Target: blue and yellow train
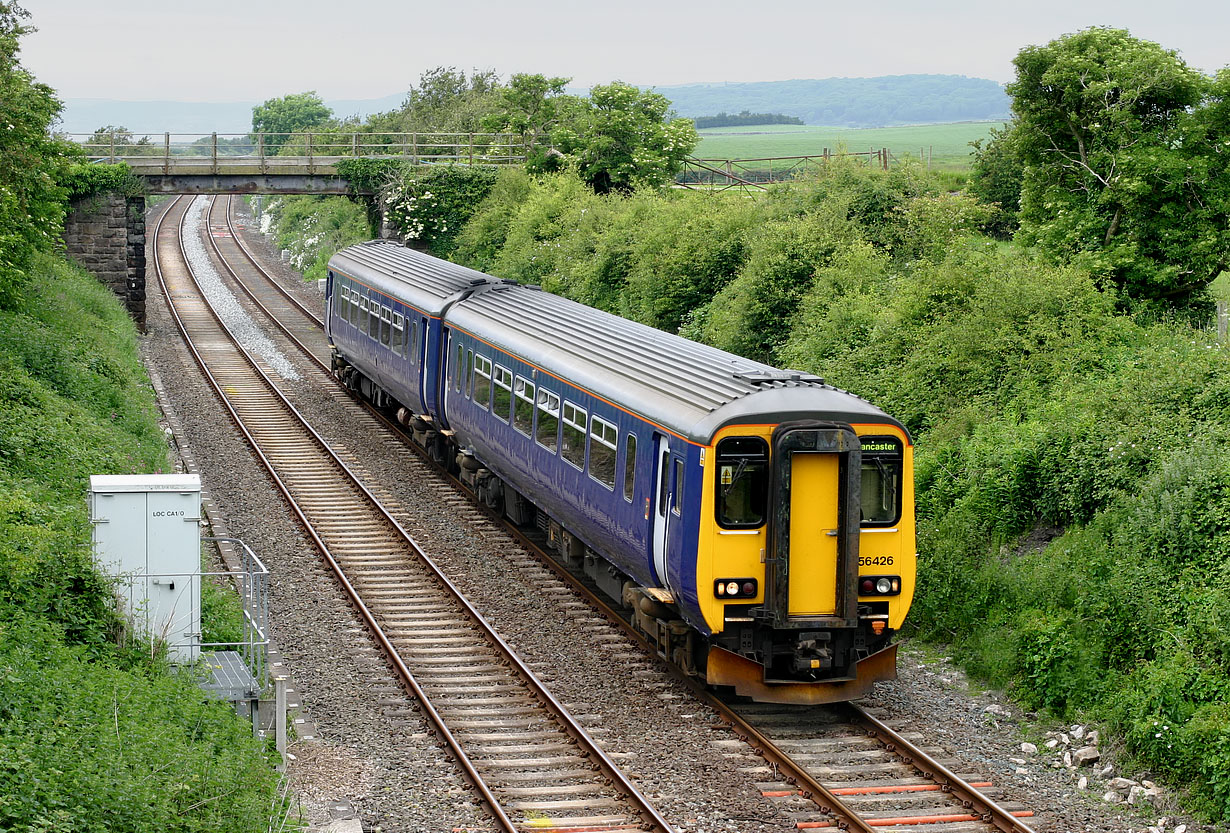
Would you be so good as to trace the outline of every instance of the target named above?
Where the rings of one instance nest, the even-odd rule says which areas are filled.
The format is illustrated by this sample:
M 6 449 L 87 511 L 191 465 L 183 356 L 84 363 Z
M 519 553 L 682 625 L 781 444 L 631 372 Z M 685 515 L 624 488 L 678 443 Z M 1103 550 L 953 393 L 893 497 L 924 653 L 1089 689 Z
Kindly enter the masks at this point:
M 519 524 L 540 526 L 554 550 L 629 610 L 635 624 L 680 668 L 757 700 L 788 703 L 830 702 L 860 696 L 877 680 L 895 677 L 895 634 L 909 609 L 916 579 L 911 439 L 901 424 L 864 400 L 805 373 L 767 366 L 382 240 L 345 248 L 331 259 L 325 304 L 335 372 L 348 386 L 407 425 L 432 457 L 456 470 L 486 504 Z

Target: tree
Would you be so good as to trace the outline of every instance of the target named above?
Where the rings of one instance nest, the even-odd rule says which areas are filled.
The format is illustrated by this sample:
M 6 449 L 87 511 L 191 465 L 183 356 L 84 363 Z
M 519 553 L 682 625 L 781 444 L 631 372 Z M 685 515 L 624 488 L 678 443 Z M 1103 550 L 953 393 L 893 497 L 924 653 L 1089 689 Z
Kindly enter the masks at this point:
M 28 272 L 32 259 L 37 252 L 51 249 L 62 233 L 65 191 L 56 184 L 55 176 L 68 160 L 70 149 L 51 137 L 50 127 L 62 107 L 51 88 L 38 82 L 18 63 L 19 39 L 32 30 L 23 23 L 30 15 L 15 3 L 0 1 L 0 125 L 5 126 L 0 131 L 0 307 L 10 306 L 28 279 Z
M 548 168 L 549 133 L 556 126 L 563 89 L 571 79 L 560 77 L 548 78 L 540 74 L 514 74 L 507 85 L 500 90 L 501 108 L 483 119 L 484 128 L 493 132 L 513 132 L 521 137 L 528 168 L 532 171 L 542 171 Z
M 252 128 L 254 133 L 266 133 L 264 141 L 267 152 L 274 154 L 290 138 L 289 134 L 328 124 L 334 115 L 314 90 L 267 100 L 262 104 L 253 108 Z
M 552 144 L 567 156 L 576 160 L 580 174 L 599 193 L 631 190 L 638 184 L 661 185 L 671 181 L 700 140 L 692 121 L 684 119 L 667 120 L 670 103 L 664 96 L 619 81 L 608 85 L 592 87 L 589 98 L 560 97 L 560 123 L 551 133 Z
M 499 92 L 501 88 L 498 74 L 491 70 L 475 70 L 469 75 L 455 67 L 438 66 L 421 74 L 418 84 L 410 87 L 405 101 L 399 110 L 374 116 L 368 120 L 368 128 L 373 132 L 446 132 L 467 133 L 481 130 L 483 119 L 499 108 Z
M 1172 51 L 1117 29 L 1093 28 L 1058 38 L 1045 46 L 1024 48 L 1016 58 L 1017 80 L 1008 86 L 1017 120 L 1016 136 L 1024 170 L 1020 216 L 1025 239 L 1060 259 L 1076 259 L 1114 280 L 1129 298 L 1178 306 L 1200 301 L 1204 287 L 1226 267 L 1230 237 L 1225 154 L 1214 129 L 1226 104 L 1216 93 L 1227 88 L 1223 77 L 1217 84 L 1189 67 Z
M 996 212 L 987 225 L 987 231 L 993 236 L 1003 239 L 1009 238 L 1019 225 L 1019 217 L 1024 168 L 1019 148 L 1017 126 L 1015 122 L 1000 128 L 991 128 L 989 137 L 971 142 L 973 159 L 968 187 L 970 193 L 983 201 L 996 207 Z

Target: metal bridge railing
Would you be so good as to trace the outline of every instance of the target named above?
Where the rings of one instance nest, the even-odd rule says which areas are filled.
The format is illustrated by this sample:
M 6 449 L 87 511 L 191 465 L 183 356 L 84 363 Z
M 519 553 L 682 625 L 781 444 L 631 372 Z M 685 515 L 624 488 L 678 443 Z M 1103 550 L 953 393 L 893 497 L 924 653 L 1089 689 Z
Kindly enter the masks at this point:
M 169 133 L 138 135 L 124 130 L 89 134 L 67 134 L 65 138 L 78 144 L 91 162 L 126 162 L 140 171 L 160 170 L 164 174 L 208 168 L 214 173 L 241 168 L 258 168 L 262 172 L 289 167 L 328 168 L 346 158 L 379 158 L 404 159 L 412 163 L 521 164 L 527 159 L 521 137 L 513 133 L 440 133 L 296 132 L 292 133 L 182 134 Z

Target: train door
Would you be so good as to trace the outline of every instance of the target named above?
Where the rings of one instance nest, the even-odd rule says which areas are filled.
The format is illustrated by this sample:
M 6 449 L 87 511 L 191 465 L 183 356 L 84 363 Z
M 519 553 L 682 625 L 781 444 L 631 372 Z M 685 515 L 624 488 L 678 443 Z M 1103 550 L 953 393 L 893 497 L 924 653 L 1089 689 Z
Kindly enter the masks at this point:
M 437 397 L 436 408 L 441 428 L 448 428 L 447 404 L 450 390 L 459 390 L 458 381 L 462 366 L 461 362 L 457 355 L 456 341 L 448 327 L 441 322 L 440 340 L 442 353 L 439 365 L 440 371 L 437 389 Z
M 434 403 L 430 403 L 427 396 L 428 366 L 432 359 L 428 351 L 429 335 L 427 318 L 421 317 L 419 323 L 420 337 L 420 343 L 413 348 L 417 357 L 417 368 L 419 376 L 419 398 L 424 411 L 430 411 Z M 436 368 L 440 367 L 439 363 L 435 363 Z
M 669 586 L 667 575 L 667 535 L 670 516 L 671 495 L 670 454 L 668 439 L 663 435 L 655 434 L 655 505 L 653 517 L 653 558 L 654 568 L 660 586 Z

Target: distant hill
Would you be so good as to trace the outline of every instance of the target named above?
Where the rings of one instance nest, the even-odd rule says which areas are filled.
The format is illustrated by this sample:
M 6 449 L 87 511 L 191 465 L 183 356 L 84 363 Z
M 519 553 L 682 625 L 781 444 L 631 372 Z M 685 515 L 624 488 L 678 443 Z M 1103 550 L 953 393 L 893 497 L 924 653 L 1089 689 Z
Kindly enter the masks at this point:
M 67 99 L 58 130 L 70 133 L 90 133 L 105 125 L 124 126 L 138 135 L 166 132 L 192 134 L 212 133 L 247 133 L 251 128 L 252 108 L 263 102 L 209 102 L 201 103 L 166 101 L 126 101 L 103 99 Z M 354 115 L 364 116 L 399 108 L 405 99 L 404 92 L 379 98 L 360 100 L 334 100 L 325 102 L 340 119 Z
M 1010 116 L 1010 100 L 998 82 L 955 75 L 905 75 L 868 78 L 838 78 L 768 82 L 711 83 L 654 88 L 671 100 L 678 115 L 688 117 L 708 116 L 718 112 L 737 113 L 744 111 L 781 113 L 800 118 L 807 124 L 852 127 L 878 127 L 907 124 L 942 123 L 971 120 L 1006 119 Z

